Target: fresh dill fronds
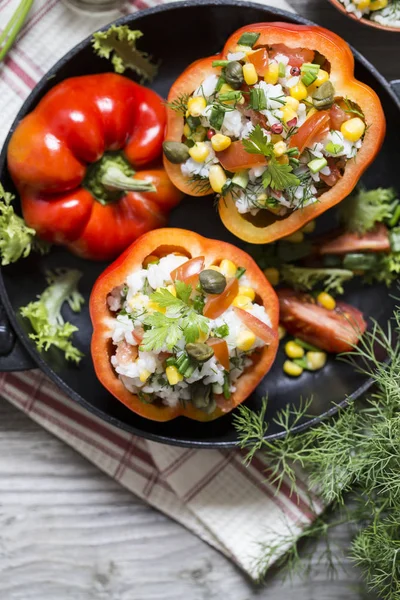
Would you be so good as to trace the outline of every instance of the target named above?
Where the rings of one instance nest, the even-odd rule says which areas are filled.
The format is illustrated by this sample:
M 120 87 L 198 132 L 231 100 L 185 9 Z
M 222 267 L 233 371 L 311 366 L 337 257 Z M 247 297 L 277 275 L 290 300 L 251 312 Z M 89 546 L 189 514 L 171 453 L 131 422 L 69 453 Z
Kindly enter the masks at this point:
M 339 294 L 344 294 L 343 284 L 353 278 L 354 274 L 352 271 L 346 269 L 332 268 L 322 268 L 300 267 L 286 264 L 281 267 L 280 275 L 283 281 L 288 284 L 296 290 L 306 291 L 310 291 L 316 288 L 320 288 L 327 292 L 333 292 Z
M 181 113 L 185 115 L 187 111 L 188 99 L 189 101 L 190 94 L 184 93 L 179 96 L 171 101 L 172 102 L 167 102 L 165 103 L 166 107 L 174 111 L 174 112 Z
M 341 221 L 348 231 L 363 234 L 373 229 L 376 224 L 391 218 L 396 207 L 399 203 L 396 192 L 393 188 L 379 188 L 371 190 L 367 190 L 360 188 L 354 193 L 347 197 L 339 206 L 338 214 Z
M 210 185 L 209 178 L 196 174 L 192 174 L 188 179 L 187 183 L 189 184 L 193 192 L 204 194 L 208 192 L 211 194 L 212 193 L 212 189 Z
M 365 116 L 357 104 L 347 97 L 343 98 L 343 103 L 344 103 L 346 107 L 343 112 L 350 114 L 355 115 L 359 117 L 363 120 L 365 120 Z

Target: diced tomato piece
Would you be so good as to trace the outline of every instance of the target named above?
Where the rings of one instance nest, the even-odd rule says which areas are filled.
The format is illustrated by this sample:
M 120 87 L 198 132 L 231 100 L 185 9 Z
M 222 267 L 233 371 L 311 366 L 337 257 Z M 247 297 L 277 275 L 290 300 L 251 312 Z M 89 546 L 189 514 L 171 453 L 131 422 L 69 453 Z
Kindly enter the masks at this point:
M 362 313 L 358 309 L 343 302 L 337 302 L 335 310 L 328 310 L 316 304 L 314 299 L 310 295 L 294 291 L 290 289 L 282 289 L 277 291 L 280 305 L 280 321 L 289 333 L 327 352 L 338 353 L 349 351 L 358 343 L 361 336 L 366 331 L 366 323 Z
M 340 130 L 340 128 L 343 123 L 352 117 L 342 109 L 339 105 L 334 103 L 330 110 L 330 128 L 336 130 Z
M 305 121 L 294 135 L 290 138 L 289 145 L 290 148 L 297 147 L 300 155 L 308 147 L 310 147 L 324 134 L 329 131 L 330 115 L 329 111 L 318 111 Z
M 204 257 L 200 257 L 192 258 L 171 272 L 170 274 L 172 281 L 178 280 L 190 285 L 194 288 L 197 284 L 200 272 L 204 269 Z
M 211 319 L 216 319 L 227 310 L 232 303 L 234 298 L 238 295 L 239 287 L 238 279 L 234 277 L 228 281 L 224 291 L 220 294 L 212 294 L 208 295 L 203 312 L 204 316 Z
M 258 75 L 261 77 L 263 77 L 267 71 L 269 63 L 268 52 L 266 48 L 261 48 L 248 55 L 248 61 L 252 63 L 254 66 Z
M 350 232 L 346 232 L 333 239 L 322 244 L 319 248 L 320 255 L 333 254 L 342 255 L 355 252 L 390 252 L 391 247 L 390 243 L 388 230 L 384 224 L 379 224 L 373 230 L 362 235 Z
M 301 67 L 303 63 L 312 63 L 314 59 L 315 53 L 314 51 L 309 49 L 303 48 L 291 48 L 283 44 L 275 44 L 271 48 L 269 54 L 270 54 L 270 58 L 274 58 L 277 54 L 283 54 L 289 58 L 289 65 L 297 67 Z
M 225 150 L 221 152 L 216 152 L 216 156 L 220 162 L 223 168 L 231 172 L 235 172 L 241 170 L 267 164 L 264 156 L 257 154 L 251 154 L 246 151 L 243 145 L 242 141 L 235 141 Z
M 118 363 L 122 365 L 126 365 L 134 362 L 138 355 L 138 350 L 137 346 L 134 346 L 123 340 L 118 343 L 115 355 Z
M 227 343 L 224 339 L 216 338 L 210 338 L 205 342 L 209 346 L 214 350 L 214 354 L 218 362 L 223 366 L 226 371 L 230 371 L 229 356 L 229 351 Z
M 274 339 L 276 339 L 277 333 L 270 327 L 262 321 L 254 316 L 248 312 L 238 307 L 233 307 L 236 314 L 247 328 L 252 331 L 255 335 L 267 344 L 271 344 Z
M 329 159 L 328 157 L 328 165 L 331 171 L 329 175 L 325 175 L 322 173 L 320 173 L 320 178 L 324 183 L 330 187 L 333 187 L 341 177 L 341 174 L 335 163 L 334 159 L 330 157 Z

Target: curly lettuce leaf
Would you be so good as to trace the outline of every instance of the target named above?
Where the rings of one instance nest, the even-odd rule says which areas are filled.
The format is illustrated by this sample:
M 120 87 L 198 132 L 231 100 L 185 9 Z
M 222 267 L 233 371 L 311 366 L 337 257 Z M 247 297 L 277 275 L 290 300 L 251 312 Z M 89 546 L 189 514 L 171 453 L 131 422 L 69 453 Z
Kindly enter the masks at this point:
M 15 197 L 10 193 L 6 192 L 0 183 L 0 248 L 1 264 L 4 266 L 17 261 L 22 257 L 28 256 L 32 249 L 34 240 L 36 233 L 33 229 L 28 227 L 20 216 L 16 215 L 12 206 L 12 202 Z
M 366 190 L 362 188 L 357 191 L 345 199 L 339 206 L 339 217 L 347 231 L 363 234 L 373 229 L 376 223 L 390 219 L 398 203 L 396 191 L 392 188 L 379 188 L 371 190 Z
M 98 56 L 111 60 L 115 71 L 120 74 L 124 73 L 126 69 L 131 69 L 141 77 L 141 82 L 146 81 L 152 81 L 156 75 L 158 70 L 158 66 L 151 62 L 151 57 L 145 52 L 141 51 L 136 48 L 136 43 L 139 38 L 143 36 L 142 32 L 137 30 L 130 30 L 127 25 L 118 26 L 112 25 L 108 30 L 102 31 L 93 34 L 92 45 L 95 52 Z
M 77 286 L 82 274 L 78 270 L 59 269 L 47 273 L 46 280 L 49 285 L 37 299 L 20 309 L 22 316 L 29 319 L 33 332 L 28 336 L 35 342 L 38 349 L 47 351 L 52 345 L 64 352 L 66 360 L 78 363 L 84 354 L 72 344 L 71 336 L 79 329 L 70 323 L 65 321 L 61 313 L 62 306 L 66 301 L 74 312 L 79 312 L 84 301 L 83 296 L 79 293 Z

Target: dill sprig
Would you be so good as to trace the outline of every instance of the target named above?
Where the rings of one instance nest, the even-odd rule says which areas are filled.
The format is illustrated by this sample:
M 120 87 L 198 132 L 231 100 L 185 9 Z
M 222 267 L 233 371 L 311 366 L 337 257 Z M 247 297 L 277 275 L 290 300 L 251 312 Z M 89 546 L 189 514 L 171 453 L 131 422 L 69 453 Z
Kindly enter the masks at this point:
M 209 178 L 197 174 L 193 174 L 188 178 L 187 182 L 191 187 L 192 191 L 198 193 L 203 193 L 207 192 L 212 193 L 212 190 L 210 185 Z
M 375 383 L 373 391 L 368 397 L 338 408 L 337 415 L 305 431 L 295 432 L 296 425 L 307 419 L 311 401 L 303 401 L 298 408 L 287 407 L 279 413 L 275 419 L 285 433 L 284 437 L 272 441 L 264 438 L 269 425 L 265 423 L 266 398 L 259 413 L 252 412 L 246 407 L 239 407 L 235 422 L 241 446 L 247 449 L 249 461 L 257 450 L 263 453 L 266 464 L 272 465 L 272 471 L 265 474 L 278 486 L 284 479 L 290 481 L 293 493 L 297 493 L 297 473 L 300 468 L 307 474 L 310 489 L 316 489 L 326 504 L 330 504 L 337 518 L 332 521 L 323 515 L 301 534 L 297 531 L 288 534 L 288 538 L 276 541 L 274 547 L 268 546 L 262 547 L 257 566 L 260 577 L 278 554 L 282 554 L 290 547 L 280 562 L 293 571 L 300 563 L 299 543 L 302 539 L 325 536 L 327 530 L 340 524 L 351 522 L 355 528 L 355 534 L 348 551 L 350 559 L 360 567 L 366 583 L 370 589 L 376 591 L 383 600 L 399 600 L 400 593 L 400 439 L 400 309 L 398 306 L 386 329 L 374 321 L 371 330 L 364 335 L 359 345 L 343 357 L 357 370 L 372 378 Z
M 187 110 L 188 100 L 190 96 L 190 94 L 184 93 L 179 96 L 170 102 L 166 102 L 165 105 L 169 108 L 175 112 L 181 113 L 185 115 Z

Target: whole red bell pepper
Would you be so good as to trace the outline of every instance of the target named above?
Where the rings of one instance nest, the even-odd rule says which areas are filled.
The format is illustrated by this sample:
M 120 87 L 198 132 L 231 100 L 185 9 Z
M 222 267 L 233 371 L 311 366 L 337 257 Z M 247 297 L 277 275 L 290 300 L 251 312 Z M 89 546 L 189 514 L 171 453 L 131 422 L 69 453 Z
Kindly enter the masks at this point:
M 320 195 L 317 202 L 295 210 L 283 217 L 261 210 L 256 217 L 247 218 L 237 210 L 234 197 L 228 193 L 220 197 L 218 208 L 220 216 L 225 226 L 239 238 L 251 243 L 267 243 L 289 235 L 348 196 L 363 173 L 375 157 L 381 146 L 385 132 L 385 117 L 378 97 L 372 89 L 354 78 L 354 60 L 352 52 L 344 40 L 328 30 L 315 26 L 278 23 L 249 24 L 231 35 L 220 54 L 198 60 L 192 64 L 180 75 L 171 88 L 168 99 L 166 142 L 181 142 L 184 138 L 184 115 L 178 110 L 171 108 L 174 104 L 191 95 L 211 75 L 221 75 L 221 70 L 212 63 L 216 61 L 227 61 L 228 54 L 237 52 L 240 38 L 246 34 L 259 35 L 252 51 L 247 57 L 247 61 L 254 64 L 259 77 L 268 70 L 266 55 L 271 58 L 280 53 L 287 56 L 291 67 L 300 67 L 303 63 L 312 62 L 317 53 L 325 59 L 335 91 L 335 102 L 343 102 L 349 99 L 361 109 L 367 127 L 362 144 L 354 159 L 348 160 L 342 177 L 331 167 L 331 176 L 320 175 L 330 188 Z M 341 121 L 350 117 L 334 103 L 330 110 L 320 110 L 306 120 L 290 140 L 289 148 L 296 146 L 300 152 L 317 140 L 321 132 L 340 127 Z M 217 153 L 217 157 L 228 174 L 265 164 L 265 156 L 247 153 L 241 140 L 235 140 L 227 149 Z M 202 196 L 212 193 L 211 187 L 200 185 L 181 172 L 181 164 L 172 164 L 164 155 L 164 164 L 172 180 L 179 189 L 192 196 Z M 252 123 L 267 126 L 264 114 L 253 110 Z M 242 84 L 241 90 L 246 98 L 247 91 L 246 84 Z
M 106 73 L 68 79 L 57 85 L 46 94 L 34 110 L 21 121 L 11 138 L 8 149 L 8 168 L 21 197 L 23 216 L 28 225 L 34 228 L 40 237 L 50 242 L 66 245 L 71 251 L 85 258 L 101 260 L 114 258 L 138 237 L 147 231 L 165 225 L 169 210 L 181 200 L 182 194 L 171 184 L 163 168 L 154 168 L 152 164 L 160 156 L 165 125 L 165 109 L 159 96 L 153 91 L 117 74 Z
M 230 411 L 247 398 L 270 369 L 274 361 L 279 343 L 277 330 L 279 317 L 278 302 L 276 293 L 251 257 L 242 250 L 228 243 L 205 238 L 193 232 L 179 229 L 167 228 L 147 233 L 135 242 L 113 263 L 100 276 L 93 287 L 90 299 L 90 311 L 93 327 L 91 350 L 95 371 L 100 381 L 114 396 L 131 410 L 146 418 L 158 421 L 167 421 L 181 415 L 200 421 L 207 421 L 215 419 Z M 216 398 L 217 407 L 210 415 L 194 407 L 191 402 L 181 403 L 173 407 L 158 403 L 145 403 L 125 387 L 115 371 L 110 361 L 110 347 L 114 314 L 110 311 L 107 299 L 112 290 L 125 284 L 127 277 L 147 264 L 148 257 L 161 257 L 174 252 L 183 254 L 192 259 L 183 264 L 173 276 L 181 280 L 194 283 L 194 277 L 204 268 L 204 264 L 219 264 L 221 260 L 228 257 L 238 265 L 246 269 L 246 277 L 255 291 L 258 303 L 264 305 L 273 327 L 268 326 L 242 309 L 235 308 L 246 327 L 267 344 L 250 355 L 253 364 L 235 382 L 236 390 L 228 400 L 221 396 Z M 203 314 L 212 318 L 226 310 L 225 301 L 228 294 L 222 293 L 220 303 L 216 302 L 211 306 L 205 306 Z M 213 343 L 214 352 L 221 364 L 229 363 L 229 358 L 223 348 L 216 347 L 219 341 L 223 345 L 224 341 L 209 337 L 208 343 Z M 237 279 L 233 278 L 237 286 Z

